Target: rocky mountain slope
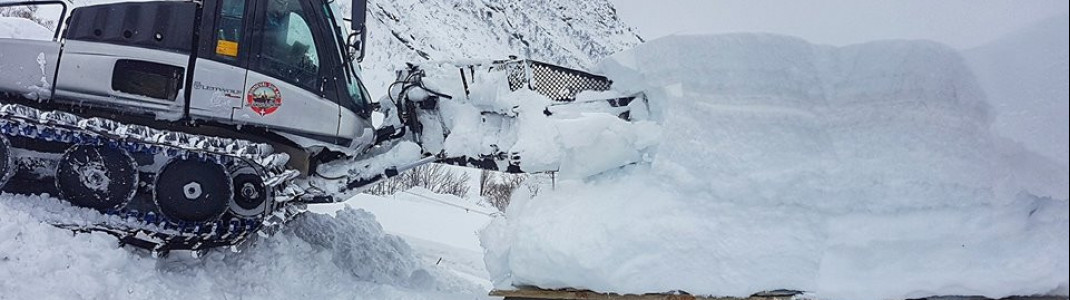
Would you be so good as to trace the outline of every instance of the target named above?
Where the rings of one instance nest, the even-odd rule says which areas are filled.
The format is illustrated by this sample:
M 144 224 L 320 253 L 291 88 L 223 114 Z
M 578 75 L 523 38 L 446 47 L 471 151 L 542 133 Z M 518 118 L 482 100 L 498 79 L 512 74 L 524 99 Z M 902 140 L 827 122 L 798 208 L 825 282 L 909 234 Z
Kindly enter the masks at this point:
M 587 68 L 609 55 L 632 47 L 642 41 L 636 32 L 618 17 L 616 11 L 608 0 L 579 1 L 555 0 L 534 2 L 518 0 L 491 1 L 486 0 L 436 1 L 402 0 L 397 1 L 373 0 L 368 4 L 369 16 L 369 46 L 366 59 L 363 65 L 367 85 L 374 95 L 382 95 L 386 85 L 393 81 L 393 71 L 411 62 L 478 59 L 503 59 L 510 56 L 527 57 L 575 68 Z

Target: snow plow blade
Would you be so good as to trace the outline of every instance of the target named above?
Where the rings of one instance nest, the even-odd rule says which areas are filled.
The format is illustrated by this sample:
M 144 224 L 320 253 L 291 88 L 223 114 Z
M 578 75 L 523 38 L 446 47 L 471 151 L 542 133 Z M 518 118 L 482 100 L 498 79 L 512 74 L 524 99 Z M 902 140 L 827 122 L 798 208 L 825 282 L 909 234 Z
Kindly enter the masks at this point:
M 475 62 L 450 62 L 410 65 L 407 69 L 398 71 L 398 80 L 390 87 L 389 100 L 381 101 L 384 114 L 400 116 L 392 122 L 388 119 L 379 135 L 381 139 L 394 139 L 402 135 L 410 135 L 410 139 L 421 145 L 426 155 L 437 157 L 439 163 L 512 173 L 535 173 L 559 171 L 559 165 L 533 164 L 526 163 L 512 146 L 517 143 L 521 113 L 537 111 L 541 118 L 564 120 L 595 115 L 613 116 L 626 123 L 649 120 L 649 109 L 646 95 L 641 91 L 620 91 L 613 89 L 613 81 L 603 76 L 532 60 L 512 60 Z M 474 132 L 469 128 L 459 128 L 456 113 L 459 105 L 477 112 L 475 123 L 481 132 Z M 470 134 L 464 140 L 481 142 L 479 151 L 457 151 L 448 147 L 449 140 L 463 134 Z M 635 162 L 620 162 L 621 166 Z M 534 97 L 540 101 L 528 101 Z
M 692 295 L 681 292 L 664 293 L 632 294 L 600 293 L 587 290 L 575 290 L 571 289 L 557 290 L 547 290 L 532 288 L 522 288 L 514 290 L 494 290 L 490 292 L 489 296 L 503 297 L 507 300 L 788 300 L 804 293 L 798 291 L 780 290 L 757 293 L 746 298 L 734 297 L 721 297 Z

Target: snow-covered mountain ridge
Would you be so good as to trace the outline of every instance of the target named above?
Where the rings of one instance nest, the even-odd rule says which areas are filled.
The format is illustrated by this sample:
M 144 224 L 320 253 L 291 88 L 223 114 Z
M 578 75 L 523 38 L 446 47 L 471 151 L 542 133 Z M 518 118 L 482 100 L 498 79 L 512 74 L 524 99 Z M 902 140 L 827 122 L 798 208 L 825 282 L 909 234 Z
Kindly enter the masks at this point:
M 566 0 L 532 1 L 516 0 L 491 1 L 487 0 L 438 0 L 430 1 L 408 0 L 373 0 L 368 3 L 369 46 L 366 60 L 363 64 L 366 83 L 376 96 L 382 95 L 386 85 L 393 81 L 393 71 L 412 62 L 478 59 L 502 59 L 512 56 L 531 58 L 574 68 L 589 68 L 603 58 L 636 45 L 642 41 L 635 31 L 621 20 L 609 0 L 576 1 Z
M 577 1 L 556 0 L 536 2 L 516 0 L 500 1 L 422 1 L 409 0 L 405 1 L 373 1 L 369 3 L 370 27 L 372 35 L 372 52 L 393 53 L 399 52 L 395 43 L 399 43 L 416 55 L 428 60 L 500 57 L 511 55 L 533 58 L 572 67 L 589 67 L 602 58 L 635 45 L 641 41 L 634 31 L 618 18 L 615 10 L 607 0 Z

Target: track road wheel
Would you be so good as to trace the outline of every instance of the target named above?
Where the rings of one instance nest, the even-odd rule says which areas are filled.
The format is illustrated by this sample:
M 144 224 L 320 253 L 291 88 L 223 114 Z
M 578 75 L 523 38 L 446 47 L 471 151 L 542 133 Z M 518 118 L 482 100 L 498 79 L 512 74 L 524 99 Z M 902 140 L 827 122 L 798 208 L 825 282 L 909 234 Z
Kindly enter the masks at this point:
M 185 222 L 203 222 L 214 221 L 221 217 L 226 211 L 233 195 L 231 176 L 225 167 L 218 163 L 191 158 L 176 158 L 169 162 L 161 171 L 157 177 L 155 185 L 155 201 L 161 213 L 172 221 Z
M 0 135 L 0 188 L 4 187 L 9 179 L 15 174 L 15 161 L 11 151 L 10 143 L 4 136 Z
M 267 188 L 264 182 L 261 170 L 248 163 L 240 162 L 230 168 L 234 194 L 229 204 L 230 211 L 236 215 L 244 217 L 254 217 L 265 213 L 268 200 L 272 198 L 271 190 Z
M 70 147 L 61 158 L 55 177 L 55 183 L 61 197 L 77 206 L 91 208 L 101 211 L 120 208 L 126 205 L 132 198 L 136 192 L 139 174 L 135 160 L 122 149 L 104 146 L 84 145 Z

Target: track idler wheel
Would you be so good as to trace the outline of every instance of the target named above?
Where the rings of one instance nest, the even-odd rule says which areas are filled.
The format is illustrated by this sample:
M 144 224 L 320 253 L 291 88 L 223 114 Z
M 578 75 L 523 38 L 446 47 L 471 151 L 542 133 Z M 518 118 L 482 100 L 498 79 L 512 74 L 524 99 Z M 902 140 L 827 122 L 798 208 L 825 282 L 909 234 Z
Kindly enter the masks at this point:
M 161 213 L 171 221 L 186 222 L 206 222 L 218 220 L 227 210 L 233 194 L 231 177 L 225 166 L 212 161 L 196 159 L 197 158 L 176 158 L 171 161 L 162 169 L 157 177 L 155 185 L 155 201 Z
M 241 162 L 231 167 L 231 176 L 233 183 L 234 196 L 229 204 L 230 210 L 233 214 L 244 217 L 253 217 L 261 215 L 265 212 L 268 201 L 272 196 L 271 190 L 266 185 L 263 179 L 263 172 L 249 163 Z
M 139 174 L 136 161 L 122 149 L 112 147 L 89 145 L 77 145 L 68 149 L 61 159 L 55 177 L 55 183 L 61 198 L 66 200 L 77 206 L 91 208 L 102 211 L 124 207 L 132 198 L 136 192 Z
M 10 143 L 5 136 L 0 135 L 0 188 L 4 187 L 9 179 L 15 174 L 15 160 L 13 155 L 12 155 Z

